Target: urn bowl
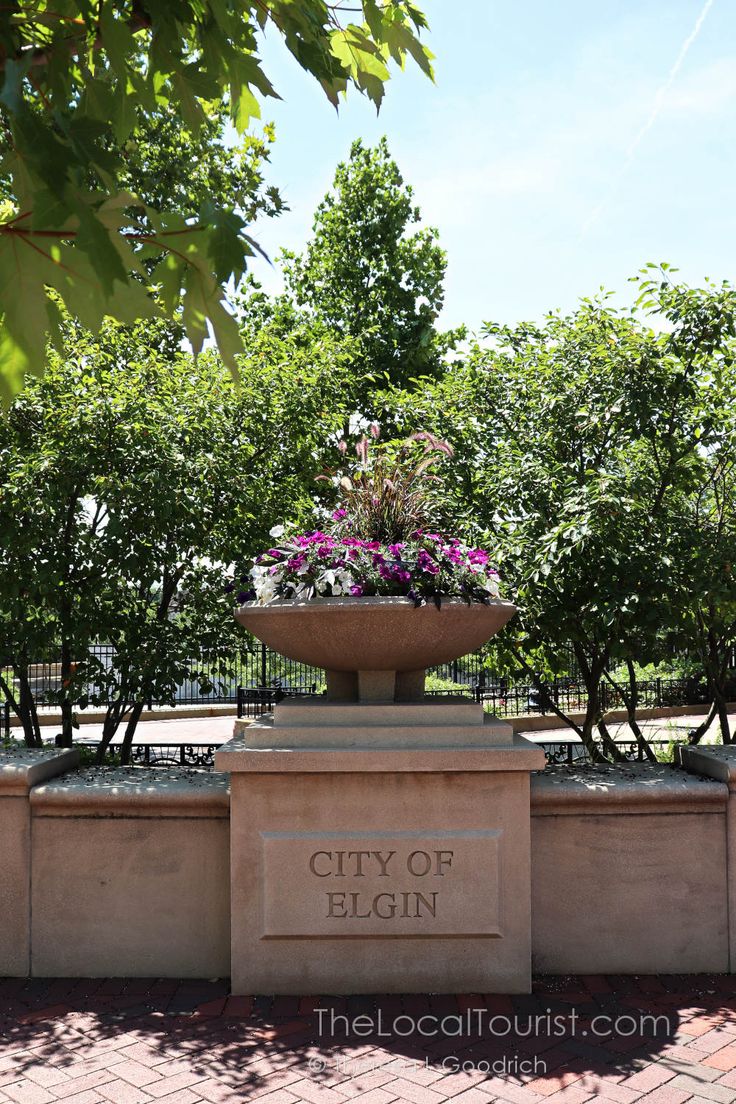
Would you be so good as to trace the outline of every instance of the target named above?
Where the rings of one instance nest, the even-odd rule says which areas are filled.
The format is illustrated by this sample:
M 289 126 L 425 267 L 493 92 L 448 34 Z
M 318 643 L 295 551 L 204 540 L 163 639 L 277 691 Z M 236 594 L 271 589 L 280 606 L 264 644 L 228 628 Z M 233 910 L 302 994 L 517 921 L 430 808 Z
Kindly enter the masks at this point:
M 421 697 L 425 669 L 457 659 L 483 645 L 509 621 L 517 609 L 511 602 L 500 600 L 468 604 L 461 599 L 444 599 L 439 608 L 433 603 L 417 607 L 405 597 L 319 597 L 308 601 L 278 600 L 265 605 L 249 603 L 234 611 L 237 621 L 273 650 L 296 661 L 327 670 L 328 697 L 341 698 L 358 696 L 362 699 L 387 696 L 387 678 L 396 674 L 396 698 Z M 357 672 L 361 675 L 360 684 L 350 685 Z

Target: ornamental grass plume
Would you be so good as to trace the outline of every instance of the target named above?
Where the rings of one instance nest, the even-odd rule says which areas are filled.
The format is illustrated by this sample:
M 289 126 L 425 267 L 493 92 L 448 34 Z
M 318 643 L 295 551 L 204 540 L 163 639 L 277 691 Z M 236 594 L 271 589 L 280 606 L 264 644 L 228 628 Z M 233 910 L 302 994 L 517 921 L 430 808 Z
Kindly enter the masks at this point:
M 337 527 L 358 538 L 390 544 L 406 540 L 419 529 L 438 527 L 440 511 L 436 487 L 440 480 L 435 471 L 442 459 L 453 456 L 453 449 L 448 443 L 425 431 L 415 433 L 396 450 L 378 446 L 379 428 L 373 424 L 369 437 L 364 435 L 355 446 L 359 467 L 348 474 L 342 472 L 330 473 L 317 477 L 336 483 L 339 494 L 339 508 L 333 517 L 338 523 Z

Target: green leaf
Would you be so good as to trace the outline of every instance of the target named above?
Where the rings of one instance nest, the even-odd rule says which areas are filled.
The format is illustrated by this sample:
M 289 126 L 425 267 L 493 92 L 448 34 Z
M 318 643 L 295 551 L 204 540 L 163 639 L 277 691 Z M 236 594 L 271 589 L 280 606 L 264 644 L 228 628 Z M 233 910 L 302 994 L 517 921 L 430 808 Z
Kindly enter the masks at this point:
M 135 39 L 125 18 L 116 18 L 116 5 L 109 0 L 102 4 L 99 17 L 102 45 L 107 54 L 113 69 L 123 81 L 127 81 L 127 58 L 134 53 L 136 46 Z

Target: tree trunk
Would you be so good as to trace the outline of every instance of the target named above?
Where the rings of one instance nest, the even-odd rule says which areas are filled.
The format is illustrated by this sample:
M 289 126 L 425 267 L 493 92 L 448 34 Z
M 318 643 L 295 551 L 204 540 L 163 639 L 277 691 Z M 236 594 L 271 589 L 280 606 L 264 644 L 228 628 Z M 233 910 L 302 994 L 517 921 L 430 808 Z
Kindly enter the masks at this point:
M 72 675 L 72 658 L 68 640 L 62 640 L 61 653 L 61 683 L 62 695 L 60 703 L 62 721 L 61 746 L 70 748 L 73 744 L 73 703 L 68 693 L 68 689 Z
M 12 684 L 0 675 L 0 687 L 10 708 L 20 720 L 25 744 L 32 747 L 42 746 L 40 728 L 35 712 L 33 700 L 27 680 L 25 680 L 26 693 L 23 692 L 24 683 L 19 676 L 20 667 L 14 664 L 13 671 L 20 687 L 20 692 L 16 695 L 13 690 Z
M 143 710 L 145 703 L 139 700 L 133 707 L 125 732 L 121 748 L 121 765 L 129 765 L 130 761 L 130 755 L 136 728 Z
M 609 732 L 606 722 L 602 717 L 597 724 L 598 730 L 601 735 L 602 748 L 606 755 L 614 762 L 626 762 L 626 757 L 620 750 L 616 742 Z
M 724 659 L 722 647 L 719 647 L 720 642 L 713 625 L 715 618 L 714 612 L 709 609 L 710 617 L 707 629 L 706 673 L 712 686 L 714 701 L 720 726 L 723 745 L 731 744 L 730 724 L 725 691 L 725 685 L 727 674 L 727 655 Z
M 35 701 L 30 686 L 28 675 L 28 663 L 13 666 L 14 673 L 19 685 L 18 704 L 17 712 L 23 728 L 25 744 L 31 747 L 42 747 L 43 743 Z
M 125 702 L 117 698 L 117 700 L 108 705 L 103 724 L 103 730 L 101 738 L 96 750 L 96 764 L 101 765 L 104 761 L 106 752 L 118 729 L 125 711 Z
M 707 732 L 718 713 L 717 703 L 715 701 L 711 704 L 709 712 L 705 720 L 699 726 L 688 733 L 688 740 L 690 745 L 697 745 Z
M 731 744 L 730 722 L 726 700 L 721 687 L 716 687 L 715 698 L 715 703 L 720 726 L 723 745 Z
M 519 651 L 515 651 L 514 655 L 521 668 L 521 672 L 528 677 L 549 708 L 563 723 L 574 731 L 580 738 L 592 760 L 596 762 L 603 760 L 592 737 L 592 730 L 595 723 L 595 717 L 592 718 L 590 724 L 586 727 L 588 717 L 581 727 L 560 709 L 554 698 L 529 662 Z
M 656 762 L 656 756 L 649 742 L 644 736 L 638 724 L 636 713 L 638 706 L 638 686 L 633 661 L 627 657 L 626 662 L 629 686 L 627 693 L 622 686 L 613 679 L 609 672 L 605 672 L 605 676 L 610 685 L 614 688 L 622 700 L 627 714 L 627 723 L 636 740 L 641 759 L 645 758 L 650 762 Z
M 602 721 L 601 694 L 601 679 L 607 658 L 594 653 L 594 658 L 590 661 L 584 650 L 584 645 L 580 642 L 573 642 L 573 650 L 586 690 L 588 698 L 587 708 L 580 735 L 592 762 L 603 763 L 610 761 L 598 746 L 593 734 Z

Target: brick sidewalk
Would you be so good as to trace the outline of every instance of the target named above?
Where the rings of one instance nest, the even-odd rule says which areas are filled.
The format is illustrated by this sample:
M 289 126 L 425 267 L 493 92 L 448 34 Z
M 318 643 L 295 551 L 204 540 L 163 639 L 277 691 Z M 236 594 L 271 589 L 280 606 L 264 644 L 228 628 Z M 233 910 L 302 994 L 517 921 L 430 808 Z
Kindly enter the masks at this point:
M 217 1104 L 258 1099 L 259 1104 L 391 1104 L 394 1100 L 414 1104 L 487 1104 L 491 1099 L 512 1104 L 585 1104 L 709 1104 L 736 1101 L 736 977 L 712 976 L 538 978 L 532 997 L 430 996 L 335 998 L 228 998 L 225 982 L 45 980 L 0 980 L 0 1103 L 65 1104 Z M 330 1032 L 331 1014 L 348 1016 L 355 1033 L 346 1037 L 341 1019 Z M 440 1018 L 445 1017 L 445 1035 L 430 1036 Z M 420 1033 L 405 1034 L 420 1016 Z M 665 1017 L 656 1026 L 641 1016 Z M 358 1017 L 372 1017 L 373 1035 L 362 1034 L 372 1022 Z

